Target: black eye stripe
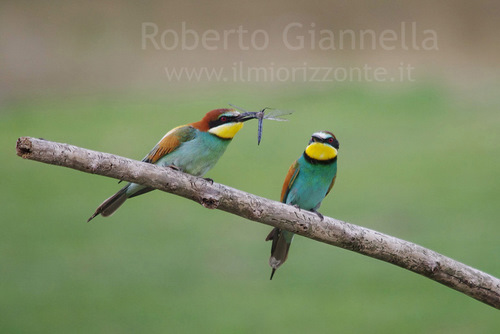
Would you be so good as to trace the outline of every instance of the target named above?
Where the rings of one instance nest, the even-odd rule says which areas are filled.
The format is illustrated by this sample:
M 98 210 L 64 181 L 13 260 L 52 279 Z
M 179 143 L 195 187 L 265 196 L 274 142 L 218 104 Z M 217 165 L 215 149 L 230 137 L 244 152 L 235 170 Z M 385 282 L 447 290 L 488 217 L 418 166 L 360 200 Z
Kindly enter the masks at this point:
M 222 123 L 231 121 L 236 118 L 236 116 L 231 116 L 223 115 L 225 116 L 221 116 L 219 119 L 219 121 L 224 122 Z
M 337 139 L 332 137 L 329 137 L 325 139 L 314 137 L 312 138 L 317 139 L 313 141 L 324 143 L 333 147 L 337 149 L 339 149 L 339 143 Z
M 223 115 L 224 116 L 220 116 L 217 120 L 210 121 L 209 123 L 209 127 L 212 128 L 216 127 L 222 124 L 228 123 L 233 121 L 237 116 Z

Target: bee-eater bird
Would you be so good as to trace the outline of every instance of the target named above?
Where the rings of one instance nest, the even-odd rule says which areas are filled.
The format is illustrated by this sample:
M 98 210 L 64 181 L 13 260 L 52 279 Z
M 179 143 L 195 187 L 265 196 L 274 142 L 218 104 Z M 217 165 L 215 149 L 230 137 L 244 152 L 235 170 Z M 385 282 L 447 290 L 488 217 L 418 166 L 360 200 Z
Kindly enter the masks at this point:
M 281 194 L 281 202 L 295 206 L 316 213 L 323 221 L 323 217 L 318 211 L 322 201 L 331 190 L 335 182 L 337 170 L 337 155 L 339 147 L 339 143 L 333 133 L 326 131 L 321 131 L 313 134 L 309 143 L 302 155 L 292 164 L 285 179 Z M 282 230 L 278 228 L 274 228 L 267 237 L 266 241 L 272 240 L 271 256 L 269 260 L 272 271 L 270 279 L 272 279 L 275 272 L 287 259 L 289 250 L 294 234 L 288 231 Z
M 202 176 L 212 168 L 223 154 L 231 140 L 242 127 L 243 122 L 257 117 L 255 112 L 240 113 L 232 109 L 216 109 L 207 113 L 200 121 L 177 127 L 169 131 L 156 145 L 142 161 L 165 167 L 170 167 L 197 176 Z M 102 203 L 88 221 L 100 214 L 105 217 L 110 216 L 128 199 L 154 190 L 153 188 L 134 183 L 129 183 Z

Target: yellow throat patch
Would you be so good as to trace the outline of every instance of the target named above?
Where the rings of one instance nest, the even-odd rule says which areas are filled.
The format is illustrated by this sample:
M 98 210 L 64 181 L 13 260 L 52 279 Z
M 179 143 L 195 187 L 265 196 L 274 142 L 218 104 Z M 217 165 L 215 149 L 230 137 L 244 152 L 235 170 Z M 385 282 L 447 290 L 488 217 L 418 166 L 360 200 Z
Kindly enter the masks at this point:
M 239 122 L 235 123 L 229 123 L 223 124 L 209 130 L 209 134 L 210 132 L 218 137 L 225 139 L 232 139 L 239 130 L 243 127 L 243 123 Z
M 305 151 L 308 156 L 313 159 L 321 161 L 331 160 L 337 156 L 337 150 L 331 146 L 323 143 L 315 142 L 307 146 L 306 150 Z

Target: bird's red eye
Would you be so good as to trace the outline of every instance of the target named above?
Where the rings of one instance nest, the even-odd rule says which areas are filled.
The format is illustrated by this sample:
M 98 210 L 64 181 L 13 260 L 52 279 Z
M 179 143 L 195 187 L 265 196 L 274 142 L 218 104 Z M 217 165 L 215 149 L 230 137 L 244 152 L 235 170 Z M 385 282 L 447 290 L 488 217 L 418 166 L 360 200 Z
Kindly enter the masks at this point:
M 220 116 L 220 121 L 222 122 L 226 122 L 227 121 L 227 117 L 226 116 L 222 116 L 221 118 Z
M 329 143 L 333 143 L 334 140 L 331 136 L 328 140 Z

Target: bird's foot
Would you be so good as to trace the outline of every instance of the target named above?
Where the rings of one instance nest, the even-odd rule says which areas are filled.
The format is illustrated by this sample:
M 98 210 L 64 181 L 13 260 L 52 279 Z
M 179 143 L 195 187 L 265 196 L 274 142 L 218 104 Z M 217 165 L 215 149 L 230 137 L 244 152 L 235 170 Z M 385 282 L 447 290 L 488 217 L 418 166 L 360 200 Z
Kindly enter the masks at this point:
M 323 221 L 324 220 L 324 216 L 319 212 L 313 209 L 313 210 L 310 211 L 314 213 L 320 218 L 320 221 Z
M 214 182 L 213 179 L 209 178 L 202 178 L 208 182 L 210 182 L 210 183 L 212 186 Z
M 292 205 L 292 206 L 300 211 L 302 209 L 297 205 L 296 204 Z

